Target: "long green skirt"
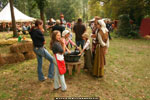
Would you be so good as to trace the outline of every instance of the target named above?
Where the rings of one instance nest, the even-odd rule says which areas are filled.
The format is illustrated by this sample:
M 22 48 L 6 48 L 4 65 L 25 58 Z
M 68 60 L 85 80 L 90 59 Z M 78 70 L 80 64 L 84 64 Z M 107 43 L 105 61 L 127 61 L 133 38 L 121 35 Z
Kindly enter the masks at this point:
M 104 48 L 99 45 L 97 45 L 96 50 L 96 52 L 94 60 L 93 71 L 93 75 L 99 77 L 105 76 L 104 75 L 104 69 L 105 61 Z
M 90 72 L 92 72 L 92 56 L 90 48 L 89 50 L 86 50 L 84 56 L 84 67 L 85 69 L 89 69 Z

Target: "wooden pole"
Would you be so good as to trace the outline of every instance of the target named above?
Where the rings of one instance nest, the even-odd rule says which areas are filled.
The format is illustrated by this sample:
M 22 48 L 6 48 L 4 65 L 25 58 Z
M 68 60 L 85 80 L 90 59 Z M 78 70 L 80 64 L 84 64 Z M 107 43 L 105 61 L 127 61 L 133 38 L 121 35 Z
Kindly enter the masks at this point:
M 13 4 L 13 0 L 9 0 L 10 4 L 11 15 L 12 21 L 13 34 L 13 37 L 17 37 L 17 34 L 16 25 L 14 13 Z

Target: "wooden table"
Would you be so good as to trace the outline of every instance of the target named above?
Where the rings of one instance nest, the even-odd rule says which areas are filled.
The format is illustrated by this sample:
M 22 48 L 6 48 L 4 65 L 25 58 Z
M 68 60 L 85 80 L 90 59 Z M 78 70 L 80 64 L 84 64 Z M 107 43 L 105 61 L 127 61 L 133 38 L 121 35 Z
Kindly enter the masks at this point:
M 80 72 L 80 68 L 82 63 L 80 62 L 82 61 L 77 61 L 79 62 L 65 62 L 67 69 L 68 67 L 69 75 L 72 75 L 72 70 L 74 65 L 75 67 L 75 69 L 77 72 L 78 75 Z

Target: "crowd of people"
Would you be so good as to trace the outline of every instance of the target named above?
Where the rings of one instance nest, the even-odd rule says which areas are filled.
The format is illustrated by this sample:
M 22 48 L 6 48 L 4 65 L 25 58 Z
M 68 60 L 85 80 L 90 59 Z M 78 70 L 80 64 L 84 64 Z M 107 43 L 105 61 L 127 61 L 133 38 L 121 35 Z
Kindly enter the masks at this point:
M 6 31 L 9 32 L 11 28 L 12 24 L 11 26 L 11 23 L 0 23 L 0 32 Z
M 99 78 L 100 78 L 104 76 L 104 66 L 106 63 L 105 55 L 107 54 L 109 45 L 109 29 L 107 29 L 107 26 L 105 21 L 98 17 L 95 17 L 95 20 L 92 27 L 91 26 L 92 33 L 88 33 L 86 26 L 82 23 L 82 19 L 80 17 L 75 24 L 74 24 L 72 28 L 69 24 L 68 27 L 65 27 L 66 23 L 63 16 L 61 16 L 62 20 L 56 20 L 56 22 L 52 21 L 54 19 L 50 19 L 50 20 L 47 27 L 50 31 L 51 32 L 50 37 L 51 38 L 50 45 L 50 49 L 52 50 L 53 54 L 51 54 L 44 48 L 45 40 L 43 33 L 43 23 L 40 19 L 35 21 L 35 26 L 31 28 L 30 32 L 29 33 L 33 42 L 34 47 L 34 51 L 37 56 L 37 60 L 38 64 L 37 67 L 38 77 L 39 81 L 44 81 L 48 78 L 44 77 L 42 70 L 42 59 L 43 57 L 49 60 L 50 63 L 48 73 L 48 77 L 51 81 L 54 77 L 54 90 L 57 90 L 61 88 L 62 92 L 67 90 L 67 86 L 65 80 L 64 74 L 66 73 L 65 61 L 64 60 L 64 55 L 66 52 L 71 53 L 71 51 L 68 47 L 69 43 L 70 44 L 80 51 L 79 57 L 80 56 L 84 54 L 84 67 L 82 67 L 94 77 Z M 70 38 L 72 32 L 75 33 L 75 42 L 72 41 L 72 38 Z M 92 38 L 92 51 L 91 49 L 91 45 L 90 38 Z M 59 80 L 60 78 L 60 82 L 59 84 Z
M 28 34 L 33 24 L 32 22 L 24 22 L 20 23 L 22 22 L 17 22 L 16 25 L 17 32 L 21 34 L 21 33 L 24 34 Z M 5 31 L 9 33 L 11 30 L 12 32 L 12 23 L 0 23 L 0 32 L 4 32 Z

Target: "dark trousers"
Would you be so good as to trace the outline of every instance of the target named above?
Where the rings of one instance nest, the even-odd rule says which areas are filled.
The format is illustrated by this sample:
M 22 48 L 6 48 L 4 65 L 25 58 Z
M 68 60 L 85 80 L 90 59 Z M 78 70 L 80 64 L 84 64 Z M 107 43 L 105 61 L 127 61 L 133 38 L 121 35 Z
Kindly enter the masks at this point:
M 79 40 L 81 41 L 76 41 L 77 46 L 79 47 L 81 45 L 82 50 L 83 49 L 84 43 L 86 41 L 83 40 Z
M 112 39 L 109 31 L 108 33 L 110 41 Z

